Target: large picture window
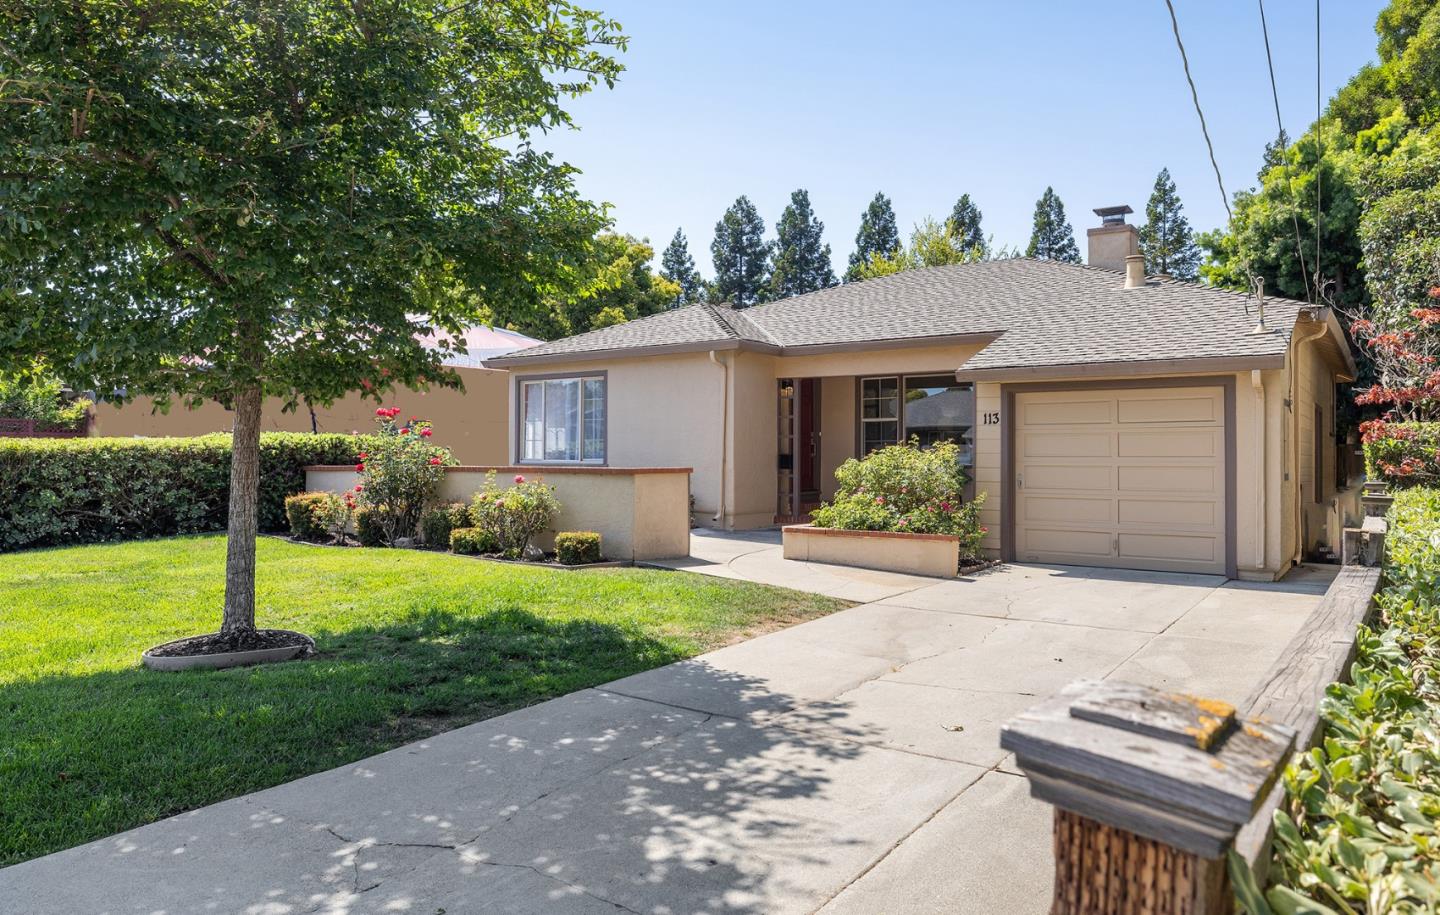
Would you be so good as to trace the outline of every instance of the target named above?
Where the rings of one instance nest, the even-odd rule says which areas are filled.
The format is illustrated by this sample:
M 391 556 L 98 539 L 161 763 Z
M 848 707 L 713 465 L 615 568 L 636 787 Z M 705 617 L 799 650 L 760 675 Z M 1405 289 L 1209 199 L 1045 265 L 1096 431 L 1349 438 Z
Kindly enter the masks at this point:
M 606 379 L 602 376 L 587 376 L 520 381 L 522 428 L 521 461 L 605 463 L 606 458 Z
M 860 384 L 860 433 L 862 454 L 915 437 L 923 448 L 945 441 L 953 441 L 960 446 L 960 462 L 968 467 L 973 465 L 975 408 L 973 384 L 956 382 L 953 375 L 862 377 Z

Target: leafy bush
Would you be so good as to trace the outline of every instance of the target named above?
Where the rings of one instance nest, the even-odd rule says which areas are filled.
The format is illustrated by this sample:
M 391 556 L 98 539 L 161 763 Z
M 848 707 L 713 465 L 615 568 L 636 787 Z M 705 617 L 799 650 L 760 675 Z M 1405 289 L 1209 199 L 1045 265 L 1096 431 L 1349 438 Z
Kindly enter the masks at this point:
M 461 527 L 451 530 L 449 537 L 450 550 L 458 554 L 474 555 L 497 552 L 497 547 L 493 538 L 485 531 L 472 527 Z
M 415 536 L 423 510 L 433 499 L 443 479 L 445 466 L 456 463 L 447 449 L 430 443 L 432 425 L 413 417 L 408 424 L 396 423 L 400 408 L 380 408 L 375 411 L 380 428 L 372 438 L 367 450 L 361 453 L 356 468 L 362 475 L 361 504 L 368 509 L 370 522 L 378 527 L 386 545 L 392 545 L 398 538 Z
M 522 475 L 515 475 L 513 487 L 502 489 L 495 483 L 496 475 L 493 470 L 487 476 L 483 488 L 472 501 L 471 514 L 474 524 L 491 536 L 502 554 L 508 558 L 522 558 L 528 545 L 535 536 L 552 526 L 560 508 L 552 487 L 538 481 L 526 481 Z
M 961 559 L 967 561 L 980 557 L 980 543 L 987 530 L 979 525 L 979 514 L 985 494 L 967 504 L 963 497 L 967 477 L 959 461 L 959 447 L 950 441 L 922 449 L 914 441 L 880 449 L 861 459 L 846 460 L 835 473 L 839 486 L 835 499 L 816 510 L 812 516 L 813 526 L 837 529 L 946 534 L 961 537 Z
M 225 529 L 227 521 L 230 466 L 230 435 L 217 434 L 190 438 L 156 438 L 0 439 L 0 550 L 157 537 Z M 262 436 L 258 522 L 262 531 L 284 531 L 288 527 L 284 503 L 285 497 L 305 490 L 305 465 L 351 463 L 369 439 L 349 435 L 296 433 L 268 433 Z
M 579 532 L 559 532 L 555 538 L 556 555 L 559 562 L 568 565 L 575 565 L 600 562 L 602 558 L 601 547 L 601 537 L 600 533 L 587 531 Z
M 422 516 L 420 524 L 421 539 L 424 545 L 434 548 L 445 548 L 450 544 L 452 529 L 468 527 L 471 523 L 468 506 L 462 502 L 452 502 L 439 505 L 427 510 Z
M 1384 480 L 1394 489 L 1440 483 L 1440 423 L 1370 421 L 1361 425 L 1367 478 L 1375 480 Z
M 43 370 L 30 378 L 0 374 L 0 418 L 36 420 L 44 431 L 72 430 L 81 427 L 92 404 L 88 399 L 67 397 L 64 387 L 58 378 Z
M 1350 683 L 1331 684 L 1322 703 L 1323 739 L 1306 754 L 1298 755 L 1283 775 L 1288 804 L 1276 814 L 1276 883 L 1266 894 L 1275 912 L 1431 912 L 1440 891 L 1440 637 L 1440 489 L 1415 488 L 1398 493 L 1390 514 L 1385 585 L 1377 596 L 1378 620 L 1359 632 Z
M 374 510 L 364 507 L 359 507 L 354 512 L 353 516 L 357 539 L 362 547 L 382 547 L 389 546 L 392 542 L 386 539 L 386 532 Z
M 300 540 L 317 541 L 328 531 L 328 500 L 334 497 L 328 492 L 305 492 L 286 497 L 284 505 L 292 536 Z

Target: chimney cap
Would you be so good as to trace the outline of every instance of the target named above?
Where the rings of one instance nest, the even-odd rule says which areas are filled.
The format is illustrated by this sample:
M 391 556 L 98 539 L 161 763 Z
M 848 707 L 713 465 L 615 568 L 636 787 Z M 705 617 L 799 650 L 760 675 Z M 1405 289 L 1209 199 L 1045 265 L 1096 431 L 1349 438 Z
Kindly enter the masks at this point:
M 1134 213 L 1133 209 L 1128 205 L 1095 208 L 1093 212 L 1102 219 L 1102 225 L 1119 224 L 1125 224 L 1125 215 Z

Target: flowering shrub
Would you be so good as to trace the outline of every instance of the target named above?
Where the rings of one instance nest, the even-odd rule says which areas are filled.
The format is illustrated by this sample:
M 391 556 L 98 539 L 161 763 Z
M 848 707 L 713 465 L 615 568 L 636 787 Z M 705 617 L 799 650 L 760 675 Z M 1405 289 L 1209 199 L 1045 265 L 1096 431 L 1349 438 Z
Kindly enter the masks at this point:
M 413 416 L 407 424 L 398 423 L 399 408 L 380 408 L 376 412 L 379 428 L 369 448 L 360 454 L 356 470 L 362 474 L 361 485 L 357 489 L 360 504 L 369 511 L 369 522 L 376 526 L 384 543 L 391 546 L 398 538 L 414 536 L 425 506 L 432 501 L 443 479 L 444 467 L 456 463 L 447 449 L 431 443 L 432 425 Z
M 881 449 L 860 460 L 848 459 L 835 473 L 839 486 L 835 499 L 816 510 L 812 517 L 813 526 L 846 530 L 863 530 L 942 534 L 961 537 L 961 561 L 970 561 L 980 556 L 980 543 L 987 530 L 979 525 L 979 513 L 985 494 L 967 504 L 963 497 L 966 475 L 959 461 L 959 447 L 949 441 L 922 450 L 914 441 Z
M 553 525 L 560 509 L 551 486 L 538 481 L 528 481 L 521 475 L 515 475 L 513 487 L 502 488 L 497 485 L 495 472 L 490 471 L 482 488 L 471 504 L 471 515 L 475 526 L 492 537 L 502 554 L 508 558 L 522 558 L 534 537 Z
M 1394 488 L 1403 488 L 1440 483 L 1440 423 L 1406 422 L 1402 423 L 1373 420 L 1361 424 L 1362 443 L 1364 448 L 1367 478 L 1378 480 L 1384 480 Z
M 1356 319 L 1351 326 L 1352 335 L 1360 342 L 1375 369 L 1376 381 L 1354 398 L 1358 405 L 1382 411 L 1378 417 L 1360 425 L 1365 452 L 1367 476 L 1401 488 L 1440 482 L 1440 435 L 1432 423 L 1440 418 L 1440 307 L 1425 306 L 1406 309 L 1377 309 L 1376 315 Z M 1429 289 L 1429 299 L 1440 304 L 1440 284 Z

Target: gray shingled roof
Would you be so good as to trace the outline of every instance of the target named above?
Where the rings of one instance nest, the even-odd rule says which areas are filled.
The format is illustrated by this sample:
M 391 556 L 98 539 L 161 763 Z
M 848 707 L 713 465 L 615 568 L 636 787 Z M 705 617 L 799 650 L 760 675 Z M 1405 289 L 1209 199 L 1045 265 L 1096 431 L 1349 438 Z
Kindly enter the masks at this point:
M 616 351 L 743 345 L 778 353 L 804 347 L 993 334 L 996 338 L 959 368 L 974 370 L 1181 359 L 1282 356 L 1303 302 L 1267 298 L 1267 323 L 1275 333 L 1251 334 L 1257 320 L 1253 298 L 1193 283 L 1152 279 L 1144 288 L 1124 290 L 1121 272 L 1021 257 L 970 264 L 919 269 L 862 282 L 852 283 L 742 310 L 712 305 L 691 306 L 537 346 L 490 363 L 512 367 L 574 355 L 582 359 Z

